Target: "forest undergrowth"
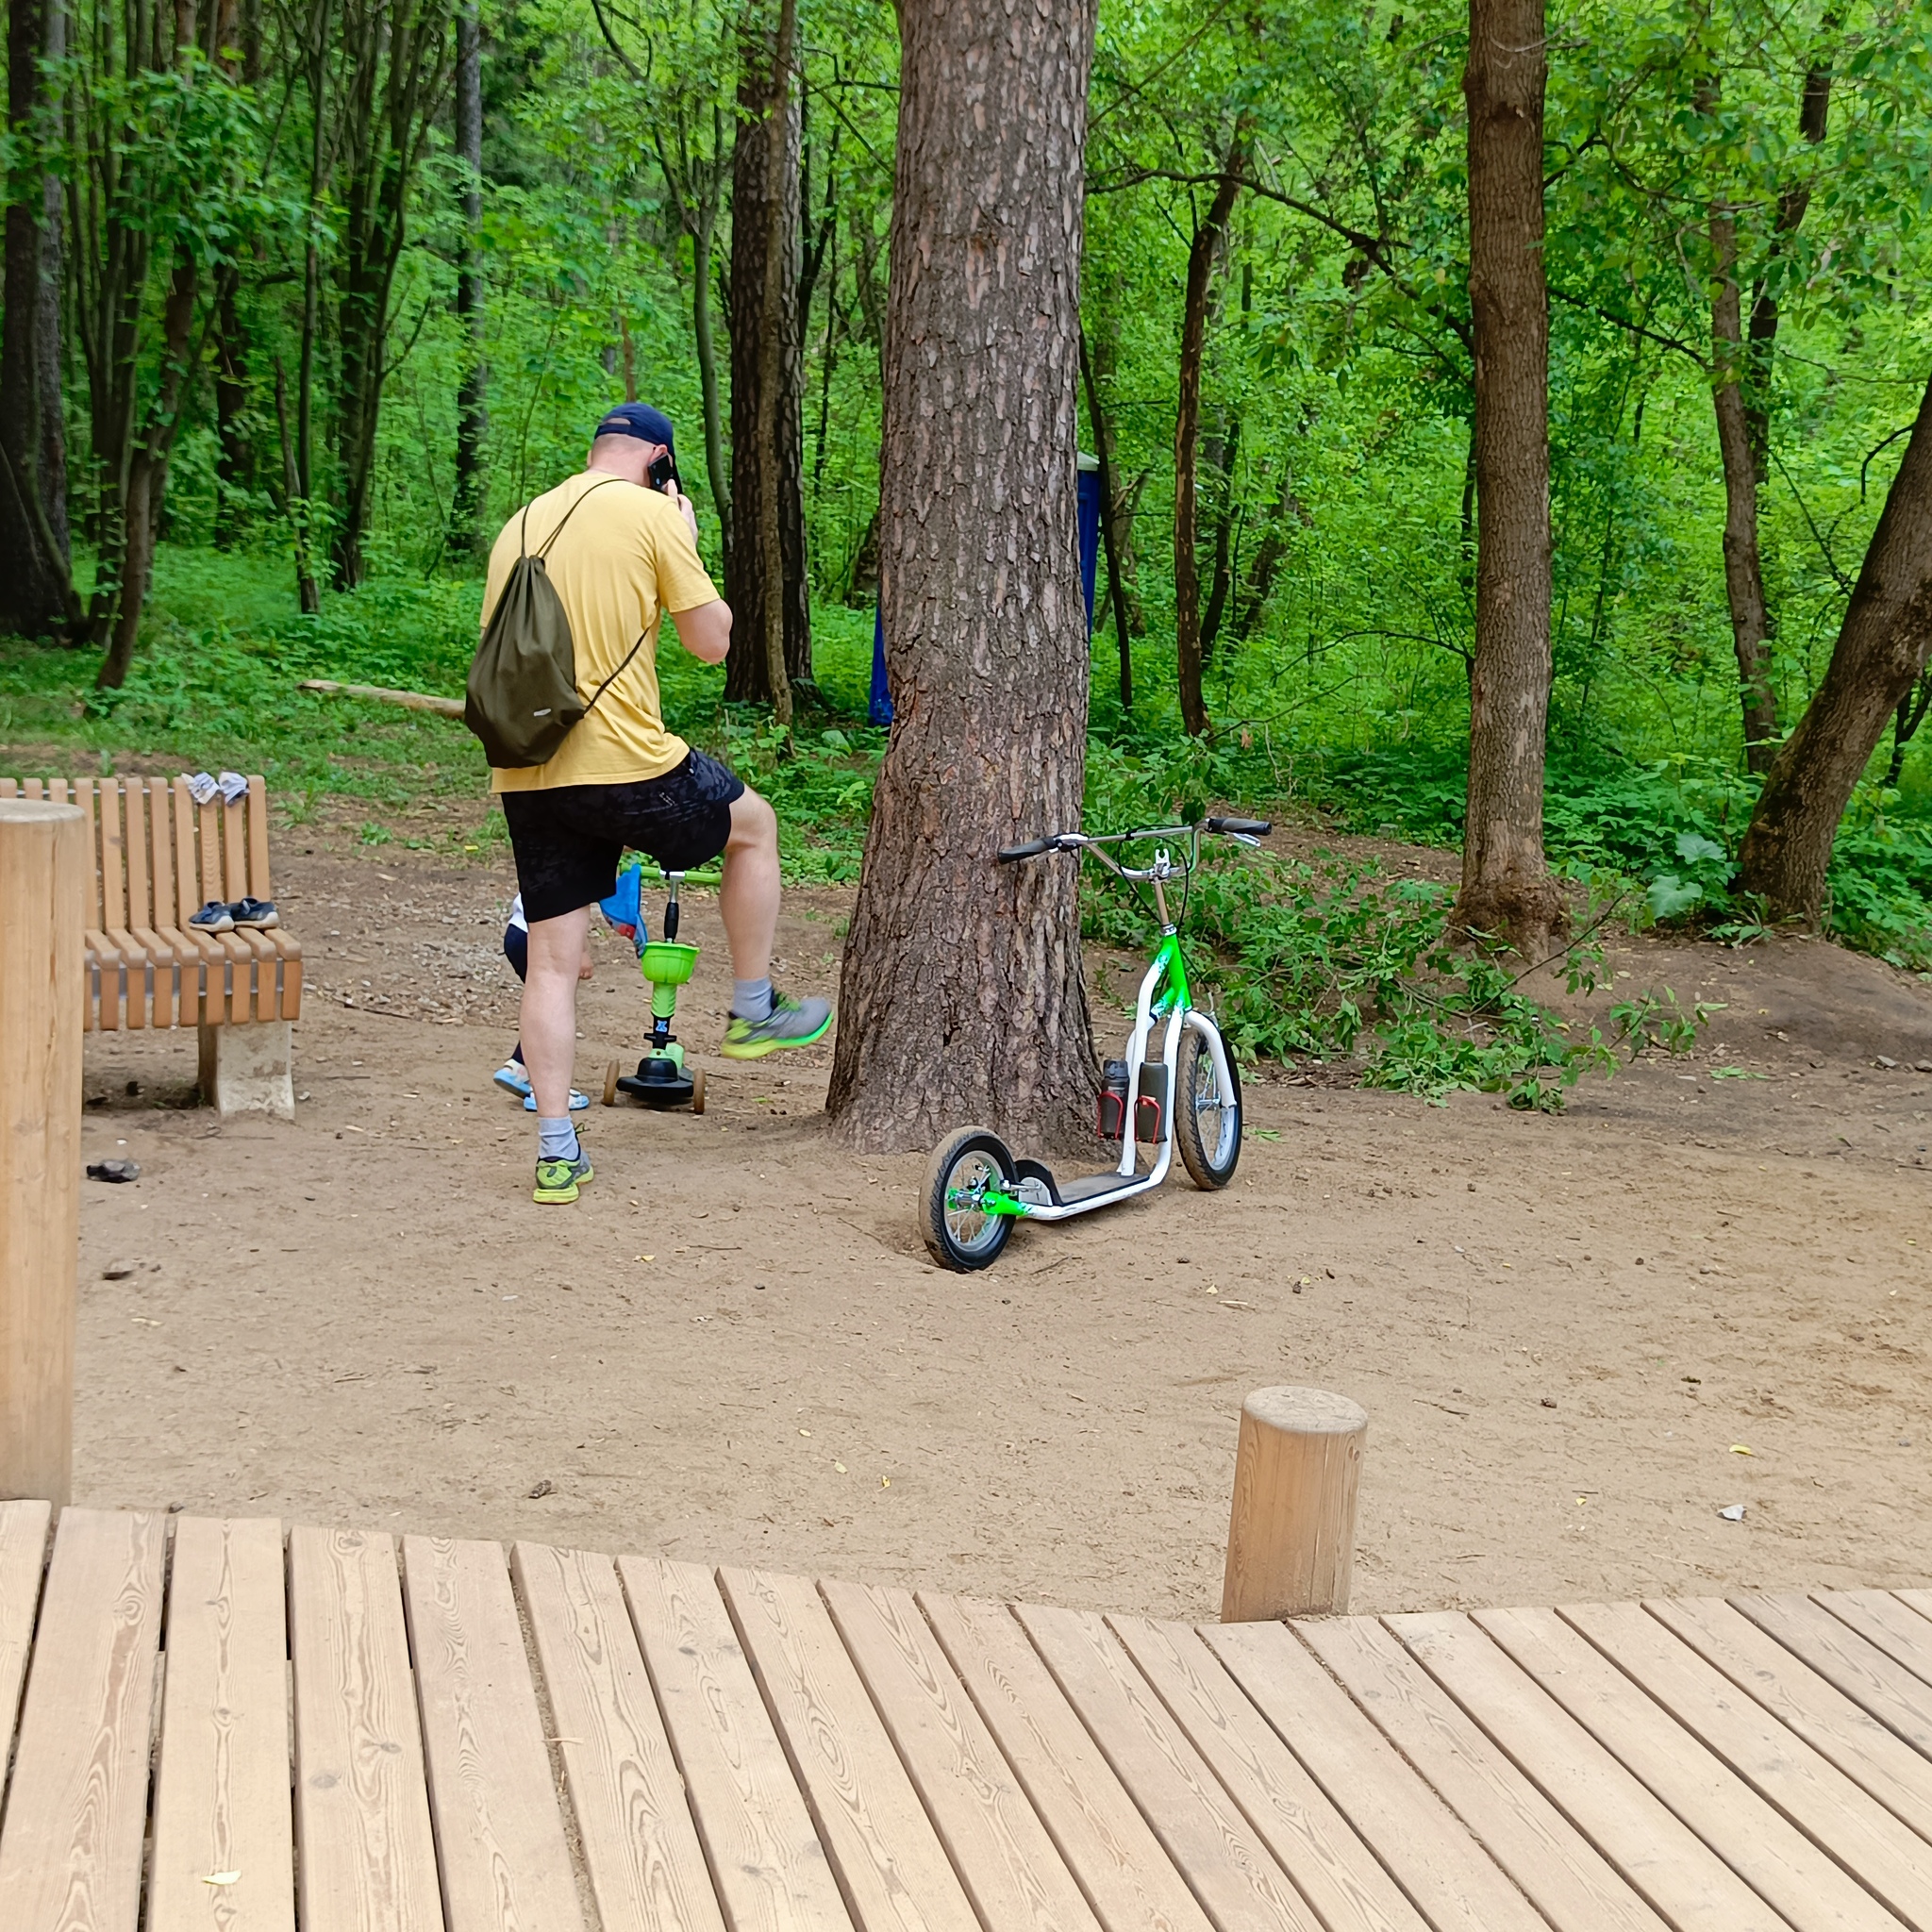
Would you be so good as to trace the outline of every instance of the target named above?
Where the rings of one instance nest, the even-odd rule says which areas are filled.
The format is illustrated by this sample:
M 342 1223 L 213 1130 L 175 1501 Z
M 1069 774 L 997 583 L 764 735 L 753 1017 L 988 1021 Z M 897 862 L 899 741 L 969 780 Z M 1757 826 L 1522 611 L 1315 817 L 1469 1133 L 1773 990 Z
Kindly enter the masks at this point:
M 144 644 L 124 687 L 95 690 L 93 651 L 0 641 L 0 744 L 44 748 L 59 771 L 126 764 L 261 770 L 291 828 L 344 809 L 363 843 L 431 850 L 460 863 L 503 843 L 501 816 L 473 809 L 486 779 L 475 743 L 455 720 L 301 691 L 303 678 L 324 677 L 448 694 L 460 692 L 475 634 L 481 586 L 474 579 L 379 573 L 358 593 L 327 596 L 319 616 L 295 614 L 275 561 L 189 546 L 162 549 Z M 1601 1025 L 1577 1026 L 1524 990 L 1522 962 L 1449 941 L 1450 889 L 1393 874 L 1374 858 L 1228 851 L 1206 852 L 1188 904 L 1188 933 L 1243 1055 L 1341 1063 L 1368 1084 L 1437 1097 L 1461 1088 L 1506 1092 L 1513 1106 L 1555 1109 L 1574 1082 L 1644 1050 L 1690 1046 L 1705 1015 L 1665 992 L 1610 1006 Z M 1711 756 L 1630 759 L 1605 748 L 1552 752 L 1544 808 L 1550 858 L 1574 898 L 1577 939 L 1545 971 L 1578 992 L 1597 986 L 1606 931 L 1663 925 L 1744 945 L 1767 931 L 1730 878 L 1756 785 Z M 1090 744 L 1086 824 L 1104 830 L 1195 815 L 1214 806 L 1315 815 L 1338 830 L 1453 849 L 1460 845 L 1464 777 L 1459 745 L 1412 741 L 1369 751 L 1325 744 L 1316 724 L 1287 739 L 1230 724 L 1210 740 L 1188 740 L 1174 716 L 1144 702 L 1131 717 L 1098 703 Z M 721 673 L 671 647 L 659 658 L 667 722 L 742 772 L 778 808 L 792 883 L 855 883 L 886 734 L 864 718 L 871 658 L 871 614 L 835 605 L 814 608 L 816 689 L 789 739 L 759 708 L 725 705 Z M 1846 817 L 1832 870 L 1831 928 L 1840 940 L 1932 979 L 1932 815 L 1920 800 L 1871 784 Z M 1141 909 L 1094 878 L 1085 902 L 1089 938 L 1136 947 L 1148 936 Z

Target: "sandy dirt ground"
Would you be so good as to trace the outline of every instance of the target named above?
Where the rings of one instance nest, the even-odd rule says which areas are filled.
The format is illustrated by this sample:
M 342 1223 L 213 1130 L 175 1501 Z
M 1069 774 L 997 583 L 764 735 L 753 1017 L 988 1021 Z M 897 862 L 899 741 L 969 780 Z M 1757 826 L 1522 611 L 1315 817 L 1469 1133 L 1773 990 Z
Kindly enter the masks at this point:
M 729 974 L 712 903 L 695 900 L 685 930 L 707 949 L 679 1017 L 710 1088 L 706 1117 L 592 1108 L 587 1127 L 599 1175 L 575 1211 L 529 1202 L 533 1125 L 488 1079 L 513 1037 L 515 985 L 499 954 L 508 862 L 348 850 L 288 833 L 278 852 L 282 908 L 308 953 L 309 997 L 296 1033 L 297 1122 L 217 1122 L 192 1105 L 192 1035 L 90 1036 L 86 1154 L 137 1158 L 138 1184 L 84 1188 L 76 1499 L 636 1550 L 1193 1618 L 1217 1612 L 1239 1402 L 1253 1386 L 1303 1381 L 1347 1392 L 1370 1412 L 1355 1607 L 1372 1610 L 1758 1587 L 1932 1583 L 1932 987 L 1822 943 L 1724 949 L 1613 941 L 1619 971 L 1728 1004 L 1697 1055 L 1583 1087 L 1562 1118 L 1524 1117 L 1474 1094 L 1441 1108 L 1375 1092 L 1255 1080 L 1240 1177 L 1219 1197 L 1186 1185 L 1060 1228 L 1022 1229 L 992 1273 L 959 1278 L 928 1265 L 912 1218 L 921 1158 L 854 1159 L 820 1130 L 828 1047 L 744 1067 L 716 1058 Z M 625 948 L 606 936 L 583 1006 L 580 1083 L 642 1044 L 646 1003 Z M 780 936 L 783 984 L 832 992 L 848 895 L 791 892 Z M 1111 1035 L 1130 976 L 1097 960 L 1097 1011 Z M 1391 854 L 1408 870 L 1441 873 L 1443 854 Z

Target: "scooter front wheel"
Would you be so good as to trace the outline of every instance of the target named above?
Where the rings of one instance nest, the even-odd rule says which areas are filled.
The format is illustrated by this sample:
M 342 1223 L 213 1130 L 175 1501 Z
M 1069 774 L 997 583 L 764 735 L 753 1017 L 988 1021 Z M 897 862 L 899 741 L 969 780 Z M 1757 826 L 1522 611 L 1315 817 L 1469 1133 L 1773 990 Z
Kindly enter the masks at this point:
M 1224 1092 L 1213 1055 L 1203 1036 L 1190 1025 L 1179 1043 L 1174 1107 L 1174 1136 L 1183 1165 L 1198 1189 L 1210 1191 L 1225 1188 L 1234 1175 L 1241 1151 L 1242 1108 L 1240 1077 L 1232 1052 L 1223 1045 L 1228 1068 L 1230 1091 Z
M 971 1125 L 954 1132 L 935 1152 L 929 1163 L 921 1200 L 922 1233 L 929 1252 L 940 1265 L 964 1273 L 989 1268 L 1004 1249 L 1011 1232 L 1012 1216 L 988 1212 L 982 1204 L 988 1190 L 1008 1190 L 1017 1176 L 1013 1157 L 1004 1141 L 989 1129 Z

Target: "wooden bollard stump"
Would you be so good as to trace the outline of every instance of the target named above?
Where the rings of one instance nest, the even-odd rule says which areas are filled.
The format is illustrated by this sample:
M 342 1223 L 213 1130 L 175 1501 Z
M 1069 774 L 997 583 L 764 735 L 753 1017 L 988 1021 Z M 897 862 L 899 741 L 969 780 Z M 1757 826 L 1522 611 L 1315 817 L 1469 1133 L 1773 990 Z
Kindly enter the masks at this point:
M 70 1491 L 82 1112 L 83 930 L 92 860 L 83 813 L 77 807 L 42 801 L 0 800 L 0 1498 L 43 1499 L 63 1507 Z
M 1224 1623 L 1271 1620 L 1304 1614 L 1339 1614 L 1346 1608 L 1352 1575 L 1359 1472 L 1368 1419 L 1363 1407 L 1344 1396 L 1311 1388 L 1284 1386 L 1260 1389 L 1246 1397 L 1241 1421 L 1222 1611 Z

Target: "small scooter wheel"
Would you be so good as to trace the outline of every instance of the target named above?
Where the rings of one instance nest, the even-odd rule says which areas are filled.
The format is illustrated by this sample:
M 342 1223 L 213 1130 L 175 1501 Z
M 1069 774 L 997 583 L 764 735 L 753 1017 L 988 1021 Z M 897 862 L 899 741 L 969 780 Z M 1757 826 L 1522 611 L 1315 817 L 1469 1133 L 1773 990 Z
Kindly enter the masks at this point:
M 1198 1189 L 1210 1191 L 1225 1188 L 1234 1176 L 1241 1151 L 1242 1108 L 1239 1072 L 1232 1053 L 1224 1046 L 1232 1091 L 1223 1093 L 1213 1056 L 1203 1037 L 1190 1026 L 1183 1034 L 1178 1052 L 1174 1101 L 1174 1136 L 1183 1165 Z
M 968 1126 L 954 1133 L 937 1148 L 929 1163 L 921 1198 L 921 1230 L 931 1257 L 941 1265 L 960 1273 L 989 1268 L 1001 1254 L 1010 1235 L 1013 1216 L 987 1212 L 980 1204 L 989 1189 L 1008 1190 L 1016 1178 L 1014 1158 L 1001 1138 L 984 1127 Z
M 690 1105 L 694 1115 L 704 1115 L 706 1108 L 706 1076 L 703 1069 L 693 1069 L 691 1073 L 692 1090 Z
M 615 1106 L 617 1098 L 617 1082 L 619 1075 L 619 1063 L 613 1060 L 608 1063 L 605 1073 L 602 1095 L 602 1104 L 607 1107 Z

